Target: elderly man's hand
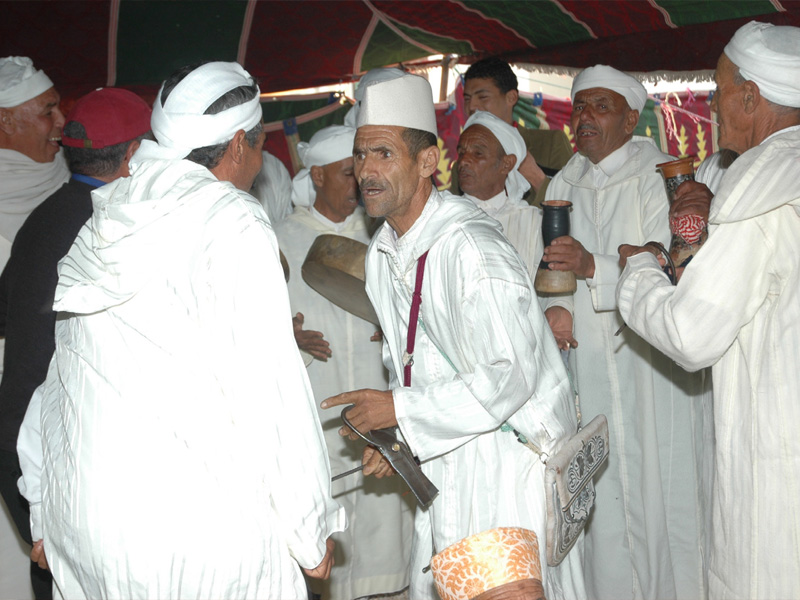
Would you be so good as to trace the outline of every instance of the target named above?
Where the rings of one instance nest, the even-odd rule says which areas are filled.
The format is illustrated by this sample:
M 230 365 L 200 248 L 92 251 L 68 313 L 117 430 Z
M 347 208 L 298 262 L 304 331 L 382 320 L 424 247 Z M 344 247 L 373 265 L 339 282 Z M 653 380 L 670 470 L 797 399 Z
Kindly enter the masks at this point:
M 369 445 L 364 448 L 362 457 L 363 473 L 365 476 L 372 475 L 378 479 L 385 477 L 393 476 L 396 472 L 389 462 L 385 459 L 377 449 Z
M 593 278 L 595 271 L 595 264 L 593 255 L 587 251 L 580 242 L 569 236 L 564 236 L 554 239 L 552 244 L 544 249 L 543 260 L 548 263 L 550 269 L 558 271 L 573 271 L 578 277 Z
M 559 349 L 564 350 L 568 350 L 572 347 L 577 347 L 578 343 L 573 336 L 573 316 L 566 308 L 558 306 L 554 306 L 549 308 L 545 311 L 545 315 L 551 330 L 556 340 Z
M 317 359 L 325 362 L 332 354 L 329 343 L 325 340 L 322 332 L 310 330 L 303 330 L 304 319 L 304 315 L 298 312 L 292 319 L 295 339 L 299 348 L 307 352 Z
M 335 543 L 330 537 L 326 541 L 326 553 L 321 562 L 318 566 L 312 569 L 303 568 L 303 572 L 308 576 L 312 578 L 324 580 L 329 578 L 332 566 L 334 566 L 335 562 L 333 556 Z
M 344 393 L 328 398 L 321 403 L 321 408 L 326 409 L 338 406 L 355 405 L 347 413 L 347 418 L 355 428 L 364 433 L 377 429 L 387 428 L 397 425 L 392 392 L 369 389 L 362 389 Z M 347 436 L 354 440 L 360 438 L 347 427 L 343 426 L 339 431 L 340 436 Z
M 631 256 L 645 252 L 648 252 L 654 255 L 658 259 L 659 263 L 663 268 L 666 264 L 666 260 L 657 248 L 648 245 L 644 246 L 638 246 L 626 244 L 623 244 L 618 247 L 619 257 L 620 255 L 619 263 L 620 267 L 624 268 L 628 260 Z
M 534 193 L 536 192 L 545 180 L 546 176 L 545 174 L 536 162 L 529 150 L 519 167 L 519 172 L 531 185 Z
M 40 568 L 47 570 L 49 570 L 49 566 L 46 557 L 43 546 L 43 540 L 39 540 L 34 543 L 30 556 L 30 557 L 33 562 L 37 563 Z
M 672 219 L 687 215 L 699 215 L 707 223 L 709 214 L 710 204 L 714 195 L 706 185 L 695 181 L 686 181 L 677 188 L 675 195 L 675 199 L 670 208 L 669 218 Z

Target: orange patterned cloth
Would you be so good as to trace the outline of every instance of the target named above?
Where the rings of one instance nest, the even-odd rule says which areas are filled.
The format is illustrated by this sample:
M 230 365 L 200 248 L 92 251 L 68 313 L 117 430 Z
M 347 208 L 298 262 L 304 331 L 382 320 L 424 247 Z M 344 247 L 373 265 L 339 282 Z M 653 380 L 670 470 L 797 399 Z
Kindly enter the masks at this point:
M 525 579 L 542 579 L 538 539 L 533 531 L 521 528 L 495 528 L 466 538 L 450 546 L 432 558 L 431 566 L 437 590 L 442 600 L 470 600 L 484 592 L 505 584 Z

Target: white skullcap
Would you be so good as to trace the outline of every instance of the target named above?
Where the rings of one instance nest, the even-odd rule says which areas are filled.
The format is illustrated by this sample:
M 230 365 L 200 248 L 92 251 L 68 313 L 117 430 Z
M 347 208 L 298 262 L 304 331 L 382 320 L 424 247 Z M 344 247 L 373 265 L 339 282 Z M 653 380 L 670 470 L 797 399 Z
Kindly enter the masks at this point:
M 506 154 L 513 154 L 517 160 L 511 172 L 507 175 L 506 189 L 511 200 L 521 199 L 523 194 L 532 186 L 519 172 L 519 167 L 527 155 L 527 148 L 523 139 L 517 129 L 491 113 L 484 111 L 475 111 L 465 123 L 464 132 L 472 125 L 481 125 L 487 128 L 495 137 L 501 145 Z
M 314 203 L 316 194 L 310 172 L 310 168 L 314 166 L 323 166 L 352 157 L 354 140 L 356 130 L 350 127 L 338 125 L 334 125 L 322 129 L 316 132 L 308 143 L 300 142 L 297 146 L 298 154 L 305 168 L 301 169 L 293 179 L 292 186 L 292 201 L 295 206 L 311 207 Z
M 367 86 L 384 81 L 388 81 L 402 77 L 406 73 L 402 70 L 395 67 L 390 67 L 386 68 L 378 68 L 370 70 L 361 77 L 354 92 L 355 103 L 345 116 L 344 121 L 345 126 L 356 128 L 357 118 L 359 110 L 359 102 L 363 100 L 365 90 Z
M 359 101 L 359 111 L 357 119 L 357 126 L 373 125 L 396 126 L 429 132 L 438 136 L 435 112 L 430 84 L 427 80 L 417 75 L 407 74 L 394 80 L 374 83 L 365 87 L 363 100 Z
M 210 62 L 199 67 L 188 74 L 172 89 L 163 108 L 161 98 L 164 87 L 163 83 L 156 98 L 151 121 L 153 133 L 158 142 L 144 140 L 135 156 L 137 161 L 148 159 L 183 159 L 194 149 L 230 141 L 238 130 L 248 131 L 261 122 L 260 91 L 249 102 L 226 109 L 217 114 L 204 114 L 207 108 L 226 93 L 238 87 L 254 85 L 256 81 L 236 62 Z
M 800 107 L 800 28 L 788 26 L 775 26 L 771 24 L 752 21 L 737 30 L 733 37 L 724 49 L 724 53 L 739 69 L 744 78 L 757 84 L 762 95 L 768 100 L 783 106 Z
M 647 93 L 645 87 L 636 79 L 612 67 L 604 65 L 598 65 L 584 69 L 574 79 L 570 98 L 574 102 L 576 94 L 581 91 L 594 88 L 606 88 L 623 96 L 631 109 L 636 110 L 641 114 L 647 99 Z
M 0 59 L 0 108 L 10 108 L 18 106 L 38 96 L 53 87 L 53 83 L 43 71 L 34 68 L 32 60 L 27 57 L 8 56 Z

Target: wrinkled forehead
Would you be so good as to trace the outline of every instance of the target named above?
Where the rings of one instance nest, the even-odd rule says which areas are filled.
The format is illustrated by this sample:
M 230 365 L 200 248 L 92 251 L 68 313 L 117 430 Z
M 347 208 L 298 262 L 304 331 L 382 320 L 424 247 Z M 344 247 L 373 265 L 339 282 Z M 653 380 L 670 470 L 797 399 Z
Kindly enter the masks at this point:
M 398 126 L 380 125 L 363 125 L 357 129 L 354 144 L 354 152 L 359 151 L 366 151 L 387 148 L 397 151 L 402 150 L 408 150 L 403 139 L 403 133 L 406 128 Z
M 459 146 L 465 146 L 478 145 L 487 147 L 489 149 L 504 152 L 501 143 L 491 130 L 483 125 L 479 124 L 474 124 L 463 131 L 459 139 Z
M 610 102 L 627 106 L 627 101 L 624 96 L 608 88 L 598 87 L 579 91 L 575 94 L 575 98 L 573 104 L 584 103 L 588 103 L 601 101 Z

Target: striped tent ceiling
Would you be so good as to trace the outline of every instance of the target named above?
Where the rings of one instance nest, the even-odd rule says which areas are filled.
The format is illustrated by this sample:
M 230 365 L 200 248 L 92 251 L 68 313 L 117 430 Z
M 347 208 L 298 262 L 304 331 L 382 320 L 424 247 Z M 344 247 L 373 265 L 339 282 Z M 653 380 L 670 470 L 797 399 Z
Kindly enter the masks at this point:
M 0 55 L 28 55 L 51 76 L 65 95 L 74 97 L 101 85 L 123 85 L 151 97 L 158 83 L 178 67 L 204 59 L 237 60 L 259 79 L 263 91 L 279 91 L 349 81 L 369 68 L 419 59 L 432 54 L 455 54 L 465 63 L 487 55 L 499 55 L 511 61 L 575 67 L 604 63 L 632 71 L 680 71 L 713 69 L 721 50 L 736 28 L 751 19 L 800 26 L 800 2 L 783 0 L 540 0 L 507 2 L 487 0 L 349 0 L 345 1 L 277 0 L 88 0 L 10 1 L 0 1 Z

